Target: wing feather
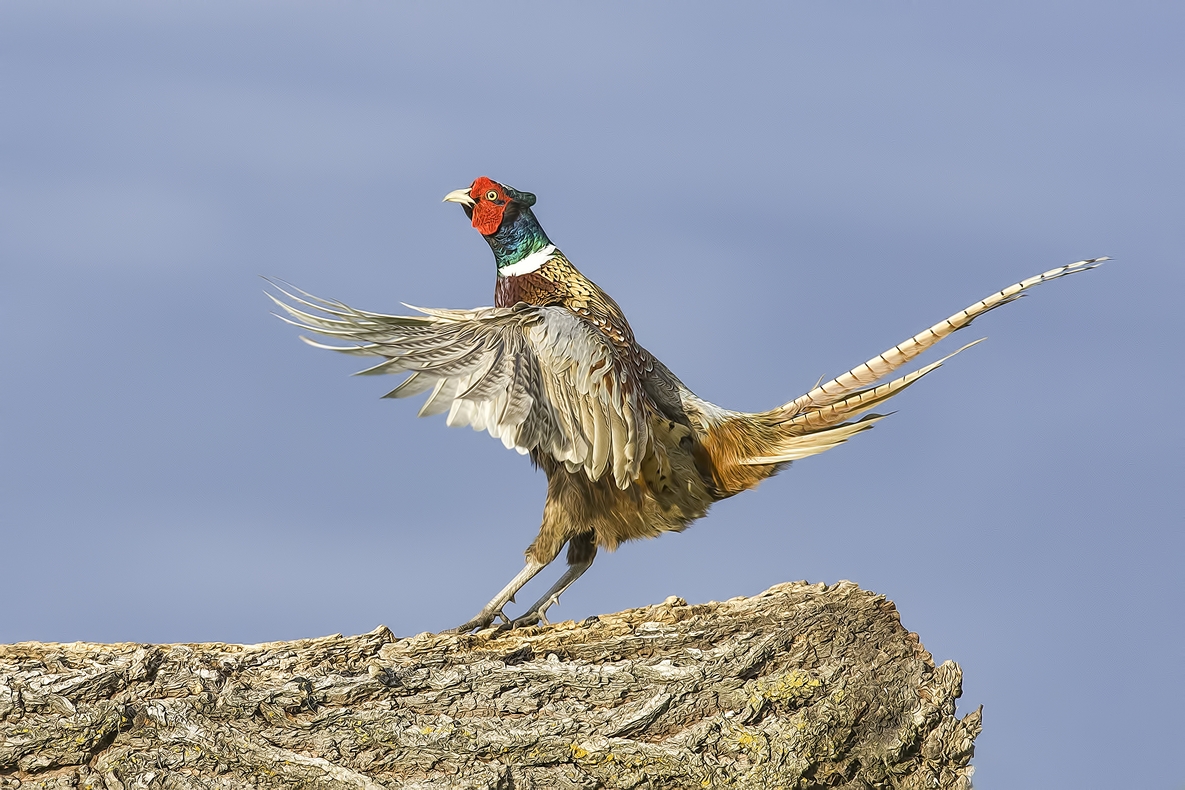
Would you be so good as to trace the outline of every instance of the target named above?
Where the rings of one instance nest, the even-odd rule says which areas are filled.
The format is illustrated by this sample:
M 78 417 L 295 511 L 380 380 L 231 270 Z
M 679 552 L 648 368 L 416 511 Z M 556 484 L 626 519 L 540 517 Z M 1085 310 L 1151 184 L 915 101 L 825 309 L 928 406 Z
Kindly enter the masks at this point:
M 486 431 L 523 454 L 539 449 L 574 469 L 583 468 L 593 481 L 611 472 L 618 487 L 626 488 L 636 479 L 648 440 L 648 401 L 630 366 L 623 362 L 605 335 L 564 308 L 525 306 L 455 310 L 415 308 L 421 316 L 395 316 L 354 309 L 343 303 L 276 286 L 282 297 L 268 294 L 286 314 L 279 318 L 304 330 L 327 336 L 350 345 L 328 345 L 302 338 L 311 345 L 347 354 L 380 357 L 381 361 L 356 375 L 411 374 L 384 397 L 399 398 L 430 392 L 419 413 L 423 417 L 447 412 L 447 424 Z

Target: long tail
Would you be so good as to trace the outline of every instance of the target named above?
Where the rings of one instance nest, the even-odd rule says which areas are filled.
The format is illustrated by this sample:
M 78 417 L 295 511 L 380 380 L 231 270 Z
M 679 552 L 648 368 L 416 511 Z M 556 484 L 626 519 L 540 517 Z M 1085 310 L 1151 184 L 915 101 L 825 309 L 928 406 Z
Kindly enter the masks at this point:
M 884 416 L 873 414 L 854 422 L 847 422 L 883 403 L 938 367 L 952 356 L 980 341 L 974 341 L 941 360 L 882 384 L 877 383 L 949 335 L 971 324 L 973 320 L 989 311 L 1020 298 L 1029 289 L 1042 283 L 1094 268 L 1110 258 L 1102 257 L 1077 262 L 1048 271 L 1005 288 L 902 342 L 842 375 L 779 407 L 759 414 L 739 416 L 734 419 L 751 420 L 759 430 L 744 432 L 755 440 L 734 461 L 742 467 L 770 467 L 763 477 L 776 471 L 779 465 L 826 451 L 871 426 Z

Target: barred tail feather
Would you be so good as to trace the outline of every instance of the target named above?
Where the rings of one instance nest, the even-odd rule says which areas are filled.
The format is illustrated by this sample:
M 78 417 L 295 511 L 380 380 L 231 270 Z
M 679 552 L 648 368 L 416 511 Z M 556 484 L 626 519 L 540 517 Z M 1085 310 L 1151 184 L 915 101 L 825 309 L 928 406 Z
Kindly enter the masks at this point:
M 842 375 L 817 387 L 767 414 L 787 418 L 793 418 L 807 411 L 839 402 L 855 390 L 867 387 L 904 365 L 952 333 L 967 326 L 976 318 L 989 311 L 1020 298 L 1025 291 L 1039 284 L 1097 267 L 1110 258 L 1102 257 L 1077 262 L 1050 270 L 1012 285 L 951 316 Z
M 872 427 L 883 415 L 872 414 L 854 422 L 850 421 L 885 402 L 940 366 L 947 360 L 981 340 L 966 345 L 944 358 L 883 384 L 876 384 L 946 337 L 968 325 L 979 316 L 1019 298 L 1036 285 L 1096 267 L 1110 258 L 1103 257 L 1080 261 L 1050 270 L 1012 285 L 947 318 L 831 381 L 816 386 L 809 392 L 773 410 L 751 416 L 764 427 L 759 440 L 751 443 L 734 462 L 743 467 L 769 467 L 773 473 L 779 465 L 823 452 Z
M 952 357 L 983 340 L 982 338 L 966 345 L 945 357 L 920 369 L 881 385 L 851 393 L 842 400 L 783 421 L 774 428 L 773 451 L 766 450 L 761 456 L 744 459 L 741 463 L 747 465 L 762 465 L 784 463 L 820 453 L 838 445 L 857 433 L 870 428 L 885 415 L 871 415 L 856 422 L 843 421 L 858 416 L 885 402 L 940 366 Z
M 824 429 L 850 418 L 857 416 L 886 401 L 934 370 L 959 353 L 983 341 L 984 337 L 963 346 L 954 352 L 939 360 L 884 384 L 850 393 L 843 399 L 819 408 L 812 409 L 780 423 L 785 430 L 800 433 Z

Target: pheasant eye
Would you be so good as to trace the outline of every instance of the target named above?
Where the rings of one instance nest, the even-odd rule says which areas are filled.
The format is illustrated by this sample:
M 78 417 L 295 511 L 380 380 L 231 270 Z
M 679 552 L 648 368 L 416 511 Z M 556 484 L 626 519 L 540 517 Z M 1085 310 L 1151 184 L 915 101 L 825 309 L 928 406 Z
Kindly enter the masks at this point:
M 486 199 L 493 201 L 498 199 L 498 192 L 491 190 L 486 193 Z

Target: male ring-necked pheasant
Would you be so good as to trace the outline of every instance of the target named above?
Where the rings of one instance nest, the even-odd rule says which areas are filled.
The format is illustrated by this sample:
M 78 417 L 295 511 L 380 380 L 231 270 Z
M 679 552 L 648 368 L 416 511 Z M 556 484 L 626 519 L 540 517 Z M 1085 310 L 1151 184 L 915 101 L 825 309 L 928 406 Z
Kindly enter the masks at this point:
M 876 383 L 981 314 L 1014 300 L 1034 285 L 1095 267 L 1107 258 L 1084 259 L 1007 287 L 782 406 L 760 413 L 733 412 L 699 398 L 639 343 L 615 301 L 585 276 L 551 243 L 532 211 L 536 197 L 481 176 L 467 188 L 448 193 L 444 201 L 459 203 L 492 249 L 497 266 L 495 306 L 466 310 L 417 309 L 421 316 L 394 316 L 354 309 L 338 302 L 280 291 L 300 308 L 273 298 L 301 328 L 352 343 L 346 347 L 307 343 L 345 353 L 384 358 L 360 374 L 411 373 L 387 398 L 430 393 L 419 416 L 448 412 L 447 423 L 486 431 L 534 461 L 548 476 L 548 490 L 539 534 L 526 551 L 526 566 L 474 618 L 453 630 L 463 632 L 490 626 L 519 590 L 567 546 L 567 571 L 513 626 L 545 622 L 545 612 L 592 563 L 599 547 L 614 549 L 624 541 L 684 530 L 718 501 L 751 488 L 795 461 L 833 448 L 883 418 L 875 413 L 853 421 L 941 365 L 945 358 L 881 385 Z

